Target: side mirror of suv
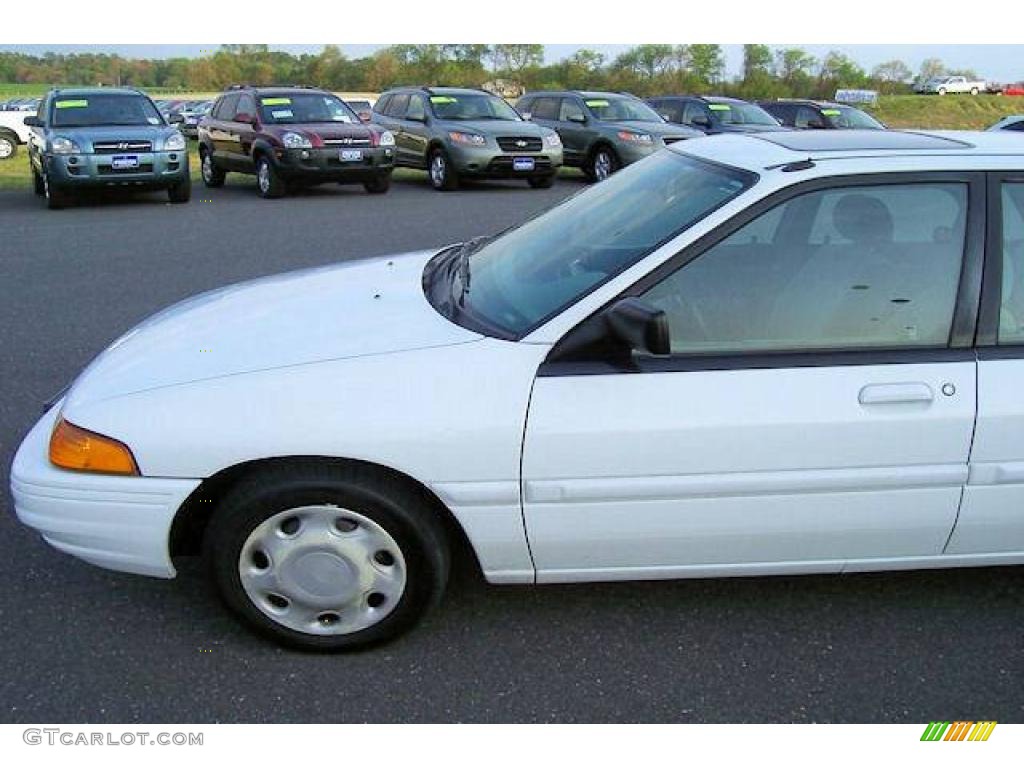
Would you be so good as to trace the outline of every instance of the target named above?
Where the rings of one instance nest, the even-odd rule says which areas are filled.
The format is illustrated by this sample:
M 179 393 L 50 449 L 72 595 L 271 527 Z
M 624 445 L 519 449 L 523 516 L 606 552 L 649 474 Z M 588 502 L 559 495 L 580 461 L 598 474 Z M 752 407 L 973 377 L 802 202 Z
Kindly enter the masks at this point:
M 694 117 L 692 121 L 693 125 L 703 129 L 710 128 L 711 126 L 711 122 L 709 118 L 705 115 L 699 115 Z
M 612 336 L 629 352 L 638 352 L 656 355 L 666 355 L 670 353 L 669 328 L 666 313 L 635 297 L 628 297 L 618 301 L 604 313 L 605 322 Z
M 36 115 L 28 115 L 23 120 L 23 124 L 29 127 L 35 127 L 40 128 L 44 127 L 43 121 L 39 119 Z
M 240 113 L 235 115 L 234 122 L 246 124 L 254 126 L 258 126 L 258 119 L 256 116 L 245 113 Z
M 565 116 L 568 121 L 580 124 L 587 124 L 587 119 L 585 115 L 581 113 L 572 113 Z

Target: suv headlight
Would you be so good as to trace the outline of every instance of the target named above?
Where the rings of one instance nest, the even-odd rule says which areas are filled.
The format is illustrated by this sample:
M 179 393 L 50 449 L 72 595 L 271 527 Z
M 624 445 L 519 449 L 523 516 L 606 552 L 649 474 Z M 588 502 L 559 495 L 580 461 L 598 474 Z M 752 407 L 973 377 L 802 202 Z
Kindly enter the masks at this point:
M 647 144 L 653 143 L 653 139 L 650 134 L 631 132 L 633 131 L 619 131 L 617 135 L 622 140 L 636 143 Z
M 557 133 L 552 132 L 552 133 L 544 136 L 544 142 L 546 146 L 554 148 L 561 147 L 562 143 L 560 137 Z
M 378 145 L 383 147 L 395 145 L 395 139 L 393 134 L 389 131 L 383 131 L 379 136 L 378 141 Z
M 71 154 L 80 153 L 81 151 L 77 144 L 72 140 L 66 137 L 61 136 L 57 136 L 51 139 L 51 152 L 55 154 Z
M 287 132 L 282 135 L 282 142 L 286 148 L 312 148 L 312 144 L 309 138 L 301 134 L 294 132 Z
M 183 151 L 186 147 L 186 141 L 183 135 L 179 132 L 175 132 L 166 138 L 164 145 L 164 151 Z
M 455 131 L 452 131 L 447 134 L 451 140 L 457 143 L 473 146 L 482 146 L 486 144 L 486 138 L 478 134 Z

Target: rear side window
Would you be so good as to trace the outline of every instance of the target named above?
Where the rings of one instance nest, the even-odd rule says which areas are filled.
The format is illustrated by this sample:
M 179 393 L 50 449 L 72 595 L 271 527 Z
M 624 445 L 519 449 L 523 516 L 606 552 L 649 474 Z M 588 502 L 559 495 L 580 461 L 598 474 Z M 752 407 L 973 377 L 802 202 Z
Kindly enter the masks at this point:
M 405 116 L 408 120 L 426 120 L 426 111 L 423 97 L 417 95 L 413 95 L 409 99 L 408 105 Z
M 788 201 L 755 219 L 647 291 L 644 298 L 667 313 L 673 354 L 716 354 L 947 346 L 954 311 L 965 242 L 968 188 L 959 182 L 840 188 L 804 194 Z M 812 235 L 828 231 L 829 238 Z
M 373 111 L 385 115 L 389 115 L 388 109 L 389 103 L 391 99 L 391 95 L 385 95 L 378 100 L 373 107 Z
M 213 116 L 217 119 L 222 120 L 230 120 L 234 115 L 239 96 L 237 93 L 223 97 L 215 108 Z
M 396 94 L 391 97 L 388 107 L 387 115 L 393 117 L 401 119 L 405 117 L 409 102 L 409 94 Z
M 560 99 L 551 97 L 539 97 L 534 99 L 526 109 L 531 113 L 531 117 L 537 119 L 554 120 L 558 120 L 558 111 Z
M 255 101 L 248 93 L 240 95 L 233 117 L 237 122 L 240 117 L 250 119 L 256 115 L 256 106 Z
M 1002 285 L 998 340 L 999 344 L 1024 344 L 1024 182 L 1004 183 L 1002 191 L 1002 254 Z

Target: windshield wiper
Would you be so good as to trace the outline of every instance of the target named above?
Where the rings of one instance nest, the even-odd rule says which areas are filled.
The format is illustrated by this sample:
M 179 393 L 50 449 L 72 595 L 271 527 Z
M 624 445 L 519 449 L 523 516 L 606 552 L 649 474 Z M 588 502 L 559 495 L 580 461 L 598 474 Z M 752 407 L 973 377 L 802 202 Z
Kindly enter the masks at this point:
M 493 238 L 489 236 L 480 236 L 465 242 L 458 247 L 452 260 L 450 269 L 452 293 L 452 302 L 460 308 L 464 306 L 466 296 L 469 292 L 471 279 L 470 256 Z M 455 278 L 458 278 L 459 286 L 457 294 L 455 287 Z

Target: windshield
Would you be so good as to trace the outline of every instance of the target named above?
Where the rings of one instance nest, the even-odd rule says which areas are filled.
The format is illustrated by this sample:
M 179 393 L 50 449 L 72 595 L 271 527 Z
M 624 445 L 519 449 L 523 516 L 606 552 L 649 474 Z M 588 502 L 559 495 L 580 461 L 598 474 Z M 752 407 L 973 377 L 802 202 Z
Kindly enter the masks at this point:
M 762 108 L 752 104 L 740 102 L 709 102 L 708 106 L 722 123 L 734 125 L 764 125 L 779 126 L 778 121 Z
M 259 114 L 262 122 L 268 124 L 321 123 L 337 122 L 346 123 L 358 123 L 359 119 L 343 101 L 332 94 L 313 92 L 307 93 L 280 95 L 260 95 L 259 100 Z
M 671 151 L 662 151 L 634 164 L 524 224 L 501 235 L 469 253 L 460 270 L 447 262 L 458 257 L 459 248 L 441 253 L 431 263 L 425 276 L 428 295 L 436 309 L 455 321 L 480 330 L 494 329 L 511 338 L 519 338 L 636 262 L 743 191 L 757 179 L 753 174 L 712 164 Z M 461 297 L 451 296 L 459 285 L 469 286 Z M 465 271 L 465 280 L 451 277 Z
M 823 108 L 822 113 L 835 128 L 866 129 L 884 129 L 883 125 L 863 111 L 850 107 L 835 107 L 833 108 Z
M 665 122 L 657 112 L 645 103 L 635 98 L 596 97 L 594 98 L 585 98 L 584 103 L 597 119 L 605 121 L 638 121 L 663 123 Z
M 126 126 L 154 126 L 163 125 L 164 121 L 159 112 L 150 100 L 146 96 L 131 94 L 91 94 L 80 96 L 61 96 L 54 100 L 52 126 L 57 127 Z
M 434 114 L 440 119 L 455 120 L 511 120 L 518 121 L 522 119 L 518 113 L 505 101 L 496 96 L 482 94 L 433 95 L 429 97 Z

